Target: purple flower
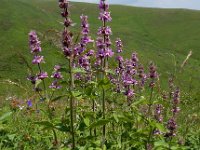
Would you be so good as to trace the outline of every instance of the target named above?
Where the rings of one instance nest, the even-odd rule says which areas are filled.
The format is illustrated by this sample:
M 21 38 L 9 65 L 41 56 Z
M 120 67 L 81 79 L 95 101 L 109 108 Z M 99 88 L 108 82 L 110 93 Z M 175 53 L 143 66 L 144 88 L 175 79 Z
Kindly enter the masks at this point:
M 159 104 L 156 106 L 156 107 L 154 115 L 156 120 L 161 123 L 163 120 L 162 114 L 163 106 Z
M 105 57 L 104 50 L 105 49 L 98 49 L 97 53 L 97 57 L 101 59 Z
M 48 76 L 47 72 L 42 72 L 38 74 L 38 79 L 44 80 L 42 79 L 48 78 Z
M 69 57 L 71 54 L 72 53 L 70 48 L 66 47 L 64 47 L 63 50 L 64 55 L 67 57 Z
M 31 75 L 27 77 L 27 80 L 31 81 L 32 84 L 35 84 L 38 78 L 39 77 Z
M 90 67 L 89 56 L 85 55 L 79 58 L 79 65 L 84 68 L 84 69 L 89 70 Z
M 29 34 L 29 44 L 31 51 L 31 53 L 36 53 L 41 52 L 41 45 L 40 47 L 41 42 L 39 40 L 35 31 L 31 31 Z
M 109 36 L 106 36 L 105 39 L 105 43 L 107 47 L 111 46 L 112 43 Z
M 123 46 L 122 42 L 120 38 L 117 38 L 116 42 L 117 52 L 117 53 L 121 53 L 122 52 L 122 48 Z
M 62 79 L 63 77 L 61 74 L 61 72 L 54 72 L 51 77 L 57 79 Z
M 64 23 L 65 26 L 67 27 L 71 26 L 72 22 L 73 21 L 69 18 L 65 18 Z
M 173 98 L 173 103 L 176 105 L 178 105 L 180 101 L 180 91 L 178 87 L 174 93 Z
M 34 58 L 32 62 L 33 64 L 37 64 L 44 63 L 44 56 L 34 56 Z
M 63 41 L 62 42 L 64 47 L 68 47 L 67 48 L 71 45 L 72 41 L 73 35 L 70 31 L 66 30 L 62 32 L 64 33 L 62 34 L 63 36 Z
M 77 43 L 74 49 L 74 55 L 77 56 L 84 52 L 86 48 L 84 47 L 85 43 L 84 46 L 82 42 L 82 46 L 79 42 L 78 45 Z
M 98 37 L 96 41 L 97 48 L 99 49 L 103 49 L 105 46 L 104 39 L 102 37 Z
M 180 110 L 180 108 L 175 106 L 174 106 L 172 110 L 171 110 L 173 113 L 174 114 L 178 113 Z
M 111 12 L 103 11 L 105 12 L 100 12 L 99 19 L 99 20 L 107 22 L 113 21 L 112 20 L 110 13 Z
M 89 31 L 88 16 L 82 15 L 79 17 L 81 18 L 81 22 L 82 32 L 81 32 L 83 36 L 82 35 L 80 43 L 81 47 L 87 46 L 85 45 L 92 42 L 94 42 L 94 39 L 93 41 L 89 35 L 88 37 Z
M 98 56 L 96 59 L 95 63 L 94 64 L 95 67 L 99 67 L 100 66 L 102 61 L 100 57 Z
M 93 56 L 94 54 L 94 50 L 90 50 L 85 54 L 88 56 Z
M 137 56 L 137 53 L 133 53 L 132 56 L 131 60 L 132 60 L 134 66 L 138 66 L 138 62 L 139 60 Z
M 151 79 L 154 79 L 158 77 L 158 75 L 156 71 L 156 67 L 151 63 L 149 69 L 150 72 L 149 75 Z
M 140 79 L 140 86 L 143 87 L 147 79 L 147 76 L 144 72 L 144 68 L 141 64 L 138 68 L 138 75 Z
M 151 88 L 153 88 L 155 85 L 155 81 L 158 77 L 158 75 L 156 69 L 156 68 L 152 62 L 149 67 L 149 76 L 151 80 L 149 86 Z
M 61 68 L 61 66 L 59 65 L 55 65 L 54 69 L 55 71 L 59 71 Z
M 62 8 L 68 8 L 68 0 L 59 0 L 59 7 Z
M 170 121 L 167 122 L 167 128 L 172 132 L 174 132 L 175 129 L 176 131 L 177 125 L 174 119 L 175 118 L 172 118 L 168 120 Z
M 28 100 L 27 103 L 27 107 L 29 108 L 33 106 L 31 105 L 33 105 L 31 100 Z
M 88 16 L 82 15 L 80 16 L 81 20 L 81 27 L 84 28 L 89 28 L 88 20 Z
M 82 37 L 81 40 L 81 45 L 82 43 L 85 47 L 86 44 L 94 42 L 94 40 L 90 39 L 92 38 L 86 35 Z
M 117 56 L 116 59 L 117 60 L 121 63 L 124 61 L 123 57 L 121 56 Z
M 107 35 L 107 36 L 112 34 L 111 28 L 107 26 L 108 27 L 99 27 L 98 32 L 97 34 L 100 35 Z
M 135 93 L 134 92 L 132 89 L 128 89 L 127 91 L 126 89 L 125 95 L 129 98 L 133 97 Z
M 105 3 L 105 1 L 104 0 L 100 0 L 99 7 L 100 10 L 103 11 L 107 11 L 109 9 L 109 5 Z
M 49 87 L 50 88 L 55 89 L 59 89 L 63 87 L 59 85 L 57 80 L 56 80 L 54 81 L 53 81 Z
M 107 48 L 106 47 L 104 54 L 104 56 L 112 57 L 114 54 L 115 53 L 111 50 L 113 49 Z
M 156 128 L 153 132 L 154 135 L 159 135 L 163 133 L 159 130 L 157 129 Z

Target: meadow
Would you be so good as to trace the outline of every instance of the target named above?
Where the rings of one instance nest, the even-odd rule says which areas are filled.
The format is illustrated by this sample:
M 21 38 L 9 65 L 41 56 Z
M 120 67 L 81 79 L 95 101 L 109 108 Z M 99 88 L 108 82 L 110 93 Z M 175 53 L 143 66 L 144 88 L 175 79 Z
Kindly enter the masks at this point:
M 120 55 L 127 59 L 131 57 L 137 62 L 133 68 L 139 73 L 142 69 L 141 64 L 143 64 L 145 74 L 151 73 L 144 88 L 133 86 L 135 93 L 126 93 L 127 87 L 122 84 L 123 88 L 120 94 L 115 90 L 116 84 L 112 79 L 116 77 L 117 83 L 122 81 L 115 71 L 117 65 L 115 57 L 102 59 L 104 64 L 99 68 L 93 68 L 91 81 L 76 78 L 80 73 L 84 78 L 89 71 L 81 65 L 73 70 L 73 64 L 69 64 L 72 56 L 62 53 L 63 46 L 62 42 L 63 19 L 60 15 L 60 9 L 57 2 L 52 0 L 1 0 L 0 13 L 0 44 L 1 48 L 0 65 L 0 104 L 1 108 L 0 127 L 0 149 L 140 149 L 200 149 L 200 116 L 199 111 L 200 105 L 199 101 L 200 61 L 199 43 L 200 39 L 200 11 L 180 9 L 163 9 L 143 8 L 114 5 L 110 6 L 112 21 L 108 23 L 112 30 L 111 38 L 113 51 L 116 51 L 115 40 L 119 37 L 123 43 L 123 51 Z M 26 77 L 34 72 L 38 72 L 38 68 L 31 63 L 33 58 L 29 45 L 31 30 L 35 30 L 41 42 L 42 52 L 46 62 L 40 66 L 48 73 L 49 77 L 54 68 L 54 74 L 61 70 L 64 80 L 60 83 L 64 88 L 57 90 L 45 89 L 42 83 L 45 79 L 41 78 L 33 87 Z M 90 35 L 92 39 L 96 40 L 98 28 L 103 25 L 98 19 L 99 13 L 98 6 L 94 4 L 80 3 L 70 3 L 70 17 L 74 21 L 69 29 L 74 33 L 74 39 L 80 40 L 81 32 L 80 15 L 89 15 Z M 176 135 L 169 135 L 171 129 L 168 125 L 170 115 L 174 115 L 177 123 Z M 180 108 L 180 112 L 171 109 L 175 104 L 171 101 L 177 98 L 181 100 L 176 107 Z M 92 49 L 96 51 L 95 42 L 88 45 L 87 50 Z M 46 86 L 51 84 L 52 80 L 45 80 Z M 162 112 L 162 123 L 158 118 L 161 114 L 157 112 Z M 92 57 L 90 62 L 94 63 L 96 58 Z M 126 70 L 129 62 L 124 61 Z M 61 65 L 59 69 L 55 69 L 56 64 Z M 158 129 L 162 134 L 154 134 Z M 138 53 L 134 57 L 132 53 Z M 182 93 L 179 95 L 179 88 Z M 133 94 L 130 99 L 129 94 Z M 139 58 L 139 62 L 135 57 Z M 136 78 L 139 82 L 140 78 Z

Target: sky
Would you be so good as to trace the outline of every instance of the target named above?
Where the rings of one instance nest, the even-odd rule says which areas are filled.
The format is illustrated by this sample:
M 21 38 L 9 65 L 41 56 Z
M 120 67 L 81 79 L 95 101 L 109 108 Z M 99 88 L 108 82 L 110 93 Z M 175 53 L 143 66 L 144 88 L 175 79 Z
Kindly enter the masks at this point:
M 182 8 L 193 9 L 200 10 L 200 0 L 106 0 L 111 4 L 117 4 L 130 5 L 134 6 L 149 7 L 167 8 Z M 70 0 L 73 1 L 82 2 L 97 3 L 100 1 L 98 0 Z

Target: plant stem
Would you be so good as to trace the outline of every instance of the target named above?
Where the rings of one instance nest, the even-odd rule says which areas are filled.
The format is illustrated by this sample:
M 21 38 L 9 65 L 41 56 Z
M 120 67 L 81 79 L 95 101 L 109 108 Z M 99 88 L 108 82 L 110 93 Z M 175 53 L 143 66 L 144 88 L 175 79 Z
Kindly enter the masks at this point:
M 153 88 L 151 88 L 151 91 L 149 100 L 148 113 L 148 117 L 150 121 L 151 115 L 151 110 L 152 102 L 153 92 Z
M 45 94 L 46 99 L 47 98 L 46 87 L 44 80 L 45 79 L 42 80 L 44 92 Z M 39 72 L 42 73 L 42 70 L 40 64 L 38 63 Z
M 105 119 L 105 90 L 103 87 L 102 93 L 103 91 L 103 96 L 102 107 L 103 115 L 103 119 Z M 102 141 L 102 145 L 106 144 L 105 143 L 106 130 L 106 126 L 104 124 L 103 127 L 103 135 L 102 139 L 103 137 Z
M 151 115 L 151 110 L 152 102 L 153 92 L 153 88 L 152 86 L 151 91 L 149 102 L 148 113 L 148 120 L 150 123 Z M 150 144 L 152 133 L 153 131 L 151 126 L 150 124 L 150 129 L 148 138 L 146 146 L 146 149 L 148 149 L 148 145 Z
M 92 110 L 93 108 L 93 113 L 95 113 L 95 100 L 93 98 L 93 103 Z M 94 135 L 96 138 L 96 128 L 94 128 Z
M 76 145 L 75 147 L 75 140 L 74 125 L 74 99 L 73 95 L 71 95 L 70 100 L 70 115 L 71 125 L 70 123 L 71 128 L 72 142 L 72 149 L 75 149 Z M 73 70 L 73 56 L 71 56 L 69 60 L 70 77 L 70 91 L 72 92 L 74 89 L 74 76 L 72 68 Z

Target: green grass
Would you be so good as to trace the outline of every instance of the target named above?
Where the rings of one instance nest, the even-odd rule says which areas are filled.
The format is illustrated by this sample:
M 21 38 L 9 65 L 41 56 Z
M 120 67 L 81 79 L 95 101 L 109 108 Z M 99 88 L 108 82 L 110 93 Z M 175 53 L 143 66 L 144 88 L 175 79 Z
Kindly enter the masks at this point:
M 187 10 L 181 9 L 161 9 L 141 8 L 115 5 L 111 5 L 111 9 L 113 20 L 110 24 L 113 31 L 112 39 L 114 44 L 115 37 L 120 37 L 124 43 L 124 56 L 130 56 L 131 53 L 135 51 L 139 54 L 141 61 L 146 65 L 151 59 L 157 64 L 161 78 L 167 79 L 167 78 L 170 73 L 174 73 L 176 61 L 177 67 L 177 70 L 191 49 L 193 54 L 182 72 L 177 74 L 178 82 L 182 89 L 188 91 L 189 89 L 194 93 L 198 93 L 200 77 L 200 43 L 199 45 L 200 37 L 200 11 Z M 55 37 L 54 34 L 47 34 L 48 39 L 43 36 L 49 30 L 55 29 L 61 32 L 62 28 L 60 13 L 60 11 L 57 6 L 57 2 L 52 0 L 1 0 L 0 13 L 0 53 L 0 80 L 9 79 L 14 81 L 21 82 L 26 78 L 27 73 L 27 69 L 19 55 L 23 55 L 28 61 L 31 61 L 31 55 L 29 54 L 28 41 L 28 32 L 33 29 L 39 33 L 46 62 L 45 68 L 50 71 L 53 65 L 57 62 L 65 60 L 58 53 L 58 49 L 54 44 L 50 44 L 50 40 L 51 36 Z M 79 33 L 79 16 L 82 14 L 88 14 L 91 27 L 92 37 L 95 37 L 96 32 L 101 23 L 97 18 L 98 14 L 97 6 L 95 4 L 77 3 L 72 3 L 71 6 L 73 22 L 77 23 L 74 29 L 75 33 Z M 17 90 L 5 85 L 0 87 L 0 95 L 7 95 Z M 163 81 L 162 85 L 166 85 Z

